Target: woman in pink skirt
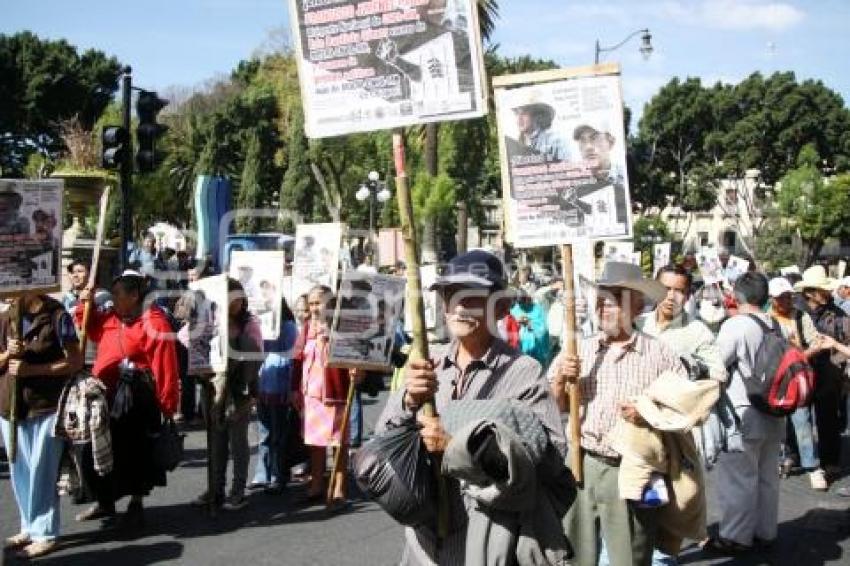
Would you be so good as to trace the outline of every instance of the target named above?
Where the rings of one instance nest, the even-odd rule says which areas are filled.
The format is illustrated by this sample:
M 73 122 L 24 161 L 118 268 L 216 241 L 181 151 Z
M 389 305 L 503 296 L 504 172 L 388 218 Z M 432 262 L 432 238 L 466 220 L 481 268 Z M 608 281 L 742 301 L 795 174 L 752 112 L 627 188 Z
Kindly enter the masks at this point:
M 335 479 L 332 507 L 340 507 L 346 503 L 347 433 L 343 418 L 350 378 L 348 370 L 328 368 L 327 363 L 330 337 L 329 331 L 333 310 L 333 293 L 328 287 L 317 286 L 308 293 L 308 308 L 310 316 L 305 325 L 299 342 L 303 343 L 301 354 L 304 433 L 304 441 L 310 452 L 311 472 L 311 481 L 307 500 L 318 501 L 324 497 L 324 476 L 326 465 L 327 447 L 333 447 L 340 451 L 341 465 L 339 474 Z

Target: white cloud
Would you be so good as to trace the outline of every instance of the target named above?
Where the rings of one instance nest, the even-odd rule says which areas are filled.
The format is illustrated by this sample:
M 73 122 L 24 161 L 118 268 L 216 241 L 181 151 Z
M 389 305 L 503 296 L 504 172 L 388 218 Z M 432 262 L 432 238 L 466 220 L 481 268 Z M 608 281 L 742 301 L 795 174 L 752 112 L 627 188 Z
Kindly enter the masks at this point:
M 650 13 L 687 24 L 717 29 L 734 30 L 761 29 L 773 31 L 784 31 L 797 25 L 806 17 L 804 12 L 788 2 L 757 0 L 701 0 L 695 3 L 682 0 L 661 2 L 646 6 Z

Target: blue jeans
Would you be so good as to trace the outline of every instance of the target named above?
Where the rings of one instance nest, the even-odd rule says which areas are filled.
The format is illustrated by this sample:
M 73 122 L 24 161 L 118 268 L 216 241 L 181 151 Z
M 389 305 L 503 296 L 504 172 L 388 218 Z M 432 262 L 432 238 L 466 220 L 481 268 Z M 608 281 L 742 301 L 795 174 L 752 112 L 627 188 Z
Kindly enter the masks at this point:
M 817 442 L 813 433 L 814 428 L 813 423 L 811 407 L 801 407 L 791 414 L 791 420 L 794 428 L 800 460 L 801 467 L 810 471 L 820 467 Z
M 349 439 L 351 448 L 359 448 L 362 442 L 363 430 L 362 397 L 360 390 L 355 390 L 350 411 L 349 420 Z
M 59 535 L 60 520 L 59 511 L 59 499 L 56 487 L 63 444 L 62 440 L 51 436 L 57 415 L 52 414 L 44 416 L 26 419 L 19 422 L 17 428 L 17 450 L 15 464 L 10 463 L 11 481 L 20 516 L 20 533 L 26 533 L 35 542 L 56 539 Z M 9 447 L 10 422 L 0 417 L 0 426 L 5 446 Z
M 288 407 L 285 405 L 257 403 L 257 426 L 259 439 L 257 463 L 252 483 L 261 484 L 278 483 L 285 485 L 289 479 L 283 467 L 288 428 Z

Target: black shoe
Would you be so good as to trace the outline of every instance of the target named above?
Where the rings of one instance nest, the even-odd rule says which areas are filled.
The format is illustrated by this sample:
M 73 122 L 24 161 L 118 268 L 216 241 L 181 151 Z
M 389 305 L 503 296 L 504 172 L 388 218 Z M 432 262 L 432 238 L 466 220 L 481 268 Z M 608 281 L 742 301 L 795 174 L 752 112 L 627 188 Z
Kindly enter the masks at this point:
M 145 522 L 143 504 L 139 501 L 131 501 L 128 506 L 124 515 L 122 515 L 119 521 L 119 528 L 124 529 L 140 529 L 145 526 Z

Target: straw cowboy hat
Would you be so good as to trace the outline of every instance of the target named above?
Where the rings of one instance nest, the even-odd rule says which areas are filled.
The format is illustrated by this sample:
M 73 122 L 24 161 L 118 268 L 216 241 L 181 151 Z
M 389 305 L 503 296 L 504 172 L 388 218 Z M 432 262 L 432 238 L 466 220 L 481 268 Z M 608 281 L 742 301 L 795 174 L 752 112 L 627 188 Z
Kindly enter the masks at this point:
M 667 291 L 661 284 L 654 280 L 645 278 L 640 267 L 629 263 L 613 261 L 605 262 L 602 273 L 595 283 L 582 279 L 582 282 L 598 288 L 623 288 L 641 293 L 648 299 L 654 302 L 660 302 L 665 298 Z
M 823 266 L 818 265 L 807 268 L 803 273 L 801 280 L 794 285 L 794 291 L 801 291 L 808 288 L 815 288 L 827 291 L 832 291 L 836 289 L 837 283 L 833 278 L 827 276 L 826 270 Z
M 650 426 L 656 430 L 686 432 L 704 421 L 719 397 L 719 383 L 713 380 L 703 380 L 693 381 L 685 379 L 673 372 L 667 371 L 659 376 L 635 402 L 636 410 Z

